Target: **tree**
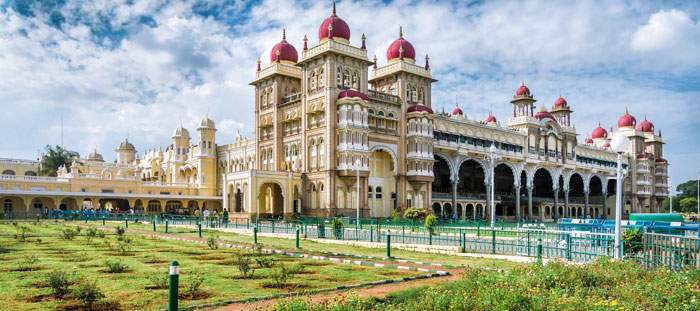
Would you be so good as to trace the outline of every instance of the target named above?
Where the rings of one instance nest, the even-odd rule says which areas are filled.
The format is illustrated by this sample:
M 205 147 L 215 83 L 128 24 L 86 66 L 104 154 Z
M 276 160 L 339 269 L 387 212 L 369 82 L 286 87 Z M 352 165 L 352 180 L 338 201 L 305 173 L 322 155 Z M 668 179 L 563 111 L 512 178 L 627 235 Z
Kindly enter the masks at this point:
M 697 204 L 698 202 L 696 198 L 689 197 L 691 198 L 684 198 L 680 200 L 680 211 L 689 213 L 693 213 L 697 212 Z
M 681 200 L 685 198 L 697 198 L 697 180 L 690 180 L 686 182 L 681 184 L 676 187 L 676 191 L 678 192 L 678 195 Z
M 45 148 L 45 153 L 42 157 L 41 162 L 41 167 L 40 174 L 42 175 L 55 177 L 59 168 L 65 165 L 67 168 L 71 164 L 73 160 L 79 158 L 79 153 L 74 151 L 70 151 L 65 149 L 60 146 L 53 148 L 48 144 Z

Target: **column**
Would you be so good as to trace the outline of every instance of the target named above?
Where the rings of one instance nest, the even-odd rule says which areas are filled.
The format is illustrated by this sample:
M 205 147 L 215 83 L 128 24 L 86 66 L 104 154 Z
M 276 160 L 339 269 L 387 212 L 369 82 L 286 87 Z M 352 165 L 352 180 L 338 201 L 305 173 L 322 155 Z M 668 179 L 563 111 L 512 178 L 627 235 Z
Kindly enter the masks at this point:
M 603 218 L 606 218 L 607 214 L 608 216 L 607 210 L 607 206 L 606 202 L 607 197 L 607 193 L 605 190 L 606 190 L 604 187 L 602 195 L 603 201 L 603 210 L 602 212 Z
M 452 205 L 454 213 L 456 214 L 457 200 L 457 191 L 458 181 L 458 177 L 454 176 L 453 176 L 452 181 Z
M 491 204 L 490 193 L 490 186 L 488 182 L 485 182 L 486 188 L 486 205 L 484 209 L 483 210 L 483 214 L 482 216 L 490 215 Z
M 226 182 L 224 182 L 223 185 L 223 191 L 222 195 L 223 201 L 223 210 L 230 210 L 230 199 L 228 195 L 228 187 Z M 227 166 L 228 168 L 228 163 Z
M 568 201 L 569 193 L 569 189 L 567 188 L 568 189 L 564 189 L 564 199 L 565 197 L 564 206 L 565 206 L 564 211 L 565 217 L 570 218 L 571 218 L 571 213 L 569 209 Z
M 589 207 L 589 191 L 587 188 L 584 192 L 584 217 L 586 217 L 589 215 L 591 215 Z
M 518 222 L 520 222 L 521 218 L 520 199 L 520 186 L 516 184 L 515 187 L 515 196 L 516 220 Z
M 532 200 L 532 194 L 533 188 L 532 186 L 528 186 L 527 188 L 528 198 L 527 209 L 528 207 L 528 217 L 529 221 L 533 221 L 534 219 L 533 215 Z
M 554 188 L 553 190 L 554 194 L 554 218 L 557 219 L 560 217 L 558 207 L 558 198 L 559 190 L 558 188 Z

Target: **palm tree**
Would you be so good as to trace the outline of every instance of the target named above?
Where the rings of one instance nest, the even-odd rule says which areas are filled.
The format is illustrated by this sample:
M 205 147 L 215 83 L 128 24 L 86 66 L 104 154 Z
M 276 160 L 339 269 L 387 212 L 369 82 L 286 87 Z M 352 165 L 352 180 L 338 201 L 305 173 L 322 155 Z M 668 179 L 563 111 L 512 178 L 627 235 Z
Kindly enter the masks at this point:
M 79 159 L 79 153 L 74 151 L 70 151 L 65 149 L 60 146 L 53 148 L 48 144 L 45 148 L 46 152 L 42 155 L 41 162 L 41 167 L 40 174 L 42 175 L 55 177 L 59 168 L 65 165 L 66 167 L 70 166 L 71 162 L 75 159 Z

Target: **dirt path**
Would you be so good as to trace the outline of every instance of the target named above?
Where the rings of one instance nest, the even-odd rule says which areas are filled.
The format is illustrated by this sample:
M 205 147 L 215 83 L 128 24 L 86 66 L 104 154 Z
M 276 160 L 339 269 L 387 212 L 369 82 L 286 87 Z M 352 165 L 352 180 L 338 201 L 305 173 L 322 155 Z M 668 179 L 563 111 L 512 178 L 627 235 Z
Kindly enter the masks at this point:
M 448 276 L 423 279 L 356 288 L 348 290 L 341 290 L 316 294 L 301 296 L 305 299 L 317 303 L 327 300 L 333 300 L 349 294 L 358 295 L 364 298 L 373 297 L 382 298 L 390 293 L 407 288 L 426 285 L 430 286 L 446 282 L 454 281 L 459 279 L 463 276 L 464 270 L 459 268 L 447 269 L 443 267 L 410 263 L 401 263 L 393 261 L 377 259 L 370 259 L 323 254 L 311 251 L 284 249 L 265 247 L 266 249 L 281 250 L 295 253 L 345 259 L 366 261 L 370 262 L 404 266 L 434 270 L 446 271 L 450 273 Z M 268 310 L 275 306 L 279 301 L 292 298 L 279 298 L 247 303 L 237 303 L 221 307 L 210 309 L 208 310 Z M 171 238 L 177 238 L 194 242 L 206 242 L 208 239 L 202 238 L 185 236 L 131 229 L 126 229 L 126 232 L 152 236 Z M 77 224 L 84 227 L 91 226 L 106 230 L 112 230 L 114 227 L 100 226 L 101 225 Z M 246 246 L 252 246 L 251 244 L 237 243 L 230 241 L 219 241 L 217 242 L 235 245 Z

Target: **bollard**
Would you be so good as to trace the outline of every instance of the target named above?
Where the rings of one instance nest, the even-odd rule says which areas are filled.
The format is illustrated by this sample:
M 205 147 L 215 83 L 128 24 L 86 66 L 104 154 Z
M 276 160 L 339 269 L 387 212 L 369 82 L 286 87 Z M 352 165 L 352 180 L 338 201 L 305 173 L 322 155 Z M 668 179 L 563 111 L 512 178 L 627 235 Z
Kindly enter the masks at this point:
M 389 232 L 387 232 L 386 239 L 386 257 L 387 259 L 391 259 L 391 248 L 390 243 L 391 245 L 390 239 L 391 241 L 391 236 Z
M 543 247 L 542 244 L 542 240 L 543 239 L 539 238 L 537 240 L 537 260 L 540 261 L 542 260 L 542 251 Z
M 567 260 L 570 261 L 571 261 L 572 258 L 571 253 L 571 235 L 569 234 L 567 234 Z
M 170 263 L 169 276 L 169 284 L 168 307 L 168 311 L 178 311 L 178 297 L 179 275 L 179 263 L 174 260 Z
M 531 250 L 530 235 L 530 231 L 527 231 L 527 256 L 530 257 L 531 255 Z
M 255 225 L 253 229 L 254 239 L 254 244 L 257 245 L 258 243 L 257 232 L 258 234 L 257 228 Z
M 125 227 L 128 228 L 128 218 L 125 218 Z
M 370 227 L 370 242 L 373 242 L 373 227 Z
M 155 218 L 152 222 L 153 232 L 156 232 L 156 225 Z
M 430 229 L 429 232 L 429 245 L 432 245 L 433 236 L 432 229 Z
M 202 236 L 201 223 L 198 223 L 198 235 L 201 239 Z
M 465 247 L 466 249 L 466 241 L 465 234 L 463 231 L 461 234 L 461 252 L 464 253 L 466 252 Z
M 480 235 L 480 223 L 477 223 L 477 237 L 481 236 Z
M 296 249 L 300 249 L 300 245 L 299 247 L 300 241 L 300 230 L 298 226 L 296 229 Z
M 165 233 L 168 233 L 168 227 L 169 221 L 166 217 L 165 224 Z
M 495 254 L 496 252 L 496 234 L 495 230 L 492 230 L 492 253 Z

